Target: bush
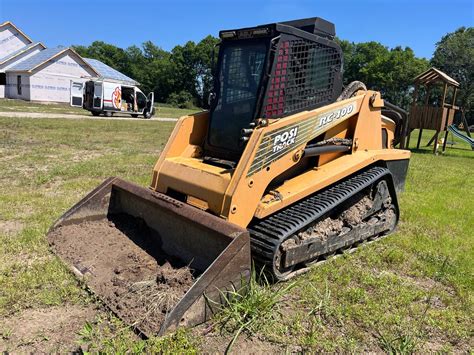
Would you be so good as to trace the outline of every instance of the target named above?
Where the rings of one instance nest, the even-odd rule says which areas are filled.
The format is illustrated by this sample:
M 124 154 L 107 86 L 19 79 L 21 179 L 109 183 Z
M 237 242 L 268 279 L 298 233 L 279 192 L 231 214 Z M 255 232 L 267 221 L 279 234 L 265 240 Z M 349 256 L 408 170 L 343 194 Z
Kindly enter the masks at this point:
M 185 91 L 181 91 L 178 93 L 174 93 L 170 94 L 167 100 L 167 103 L 175 107 L 191 109 L 195 107 L 192 95 L 189 92 Z

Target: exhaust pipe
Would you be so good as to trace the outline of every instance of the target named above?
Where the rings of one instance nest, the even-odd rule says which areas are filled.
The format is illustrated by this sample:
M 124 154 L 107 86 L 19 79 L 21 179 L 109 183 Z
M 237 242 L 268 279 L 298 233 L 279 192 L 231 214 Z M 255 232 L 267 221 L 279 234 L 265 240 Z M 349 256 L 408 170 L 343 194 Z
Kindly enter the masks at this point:
M 119 317 L 145 335 L 162 335 L 181 326 L 191 326 L 207 321 L 223 300 L 222 292 L 243 288 L 250 276 L 250 243 L 248 231 L 203 211 L 164 195 L 117 178 L 108 178 L 56 221 L 47 234 L 50 247 L 87 286 L 95 294 Z

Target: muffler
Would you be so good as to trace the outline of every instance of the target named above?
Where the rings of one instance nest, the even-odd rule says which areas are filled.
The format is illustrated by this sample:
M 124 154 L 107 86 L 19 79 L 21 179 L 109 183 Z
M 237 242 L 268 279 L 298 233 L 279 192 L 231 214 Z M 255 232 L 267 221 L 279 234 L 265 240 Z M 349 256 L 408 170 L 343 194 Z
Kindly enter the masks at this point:
M 228 290 L 243 289 L 250 276 L 250 244 L 248 232 L 244 229 L 203 211 L 164 195 L 117 178 L 108 178 L 56 221 L 48 233 L 47 238 L 52 249 L 87 286 L 97 296 L 121 319 L 145 335 L 162 335 L 181 326 L 191 326 L 207 321 L 223 300 L 222 294 Z

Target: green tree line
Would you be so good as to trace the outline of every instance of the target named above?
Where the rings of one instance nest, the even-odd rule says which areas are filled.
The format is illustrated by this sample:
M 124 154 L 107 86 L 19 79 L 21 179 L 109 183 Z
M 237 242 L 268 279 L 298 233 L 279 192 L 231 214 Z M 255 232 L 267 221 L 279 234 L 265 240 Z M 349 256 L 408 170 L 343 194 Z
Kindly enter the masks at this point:
M 473 66 L 474 50 L 474 28 L 462 28 L 443 36 L 437 44 L 433 57 L 429 60 L 424 58 L 417 57 L 411 48 L 398 46 L 394 48 L 389 48 L 377 42 L 356 43 L 338 39 L 344 54 L 344 84 L 357 80 L 364 82 L 368 88 L 380 91 L 384 98 L 399 106 L 407 108 L 411 100 L 413 78 L 433 65 L 462 83 L 458 102 L 467 111 L 471 110 L 473 103 L 474 87 L 473 80 L 474 70 Z M 154 91 L 156 100 L 183 107 L 192 106 L 206 107 L 208 95 L 212 89 L 212 63 L 217 51 L 215 47 L 219 40 L 212 36 L 208 36 L 197 43 L 190 41 L 183 45 L 177 45 L 170 51 L 164 50 L 150 41 L 143 43 L 141 47 L 133 46 L 124 49 L 97 40 L 89 46 L 73 46 L 81 56 L 97 59 L 138 81 L 145 92 Z
M 123 49 L 101 41 L 95 41 L 89 46 L 76 46 L 72 47 L 83 57 L 97 59 L 139 82 L 142 89 L 145 93 L 153 91 L 155 95 L 155 100 L 159 102 L 165 102 L 184 107 L 189 106 L 205 107 L 208 95 L 212 89 L 212 55 L 216 52 L 214 49 L 219 40 L 213 36 L 208 36 L 196 44 L 192 41 L 188 41 L 184 46 L 177 45 L 170 51 L 164 50 L 150 41 L 144 42 L 141 47 L 133 46 Z

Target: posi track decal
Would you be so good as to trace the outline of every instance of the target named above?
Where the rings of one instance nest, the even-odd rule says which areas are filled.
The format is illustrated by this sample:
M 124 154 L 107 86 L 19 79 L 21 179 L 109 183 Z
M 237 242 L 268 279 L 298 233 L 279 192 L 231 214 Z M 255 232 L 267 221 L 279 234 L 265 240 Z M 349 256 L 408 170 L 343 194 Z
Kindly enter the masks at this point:
M 262 139 L 258 147 L 257 151 L 247 174 L 248 177 L 270 165 L 273 162 L 299 146 L 304 144 L 323 133 L 332 127 L 347 119 L 357 113 L 357 99 L 339 108 L 328 111 L 273 131 L 267 132 Z
M 297 136 L 298 131 L 298 127 L 296 127 L 289 130 L 287 130 L 275 136 L 273 144 L 273 152 L 277 152 L 289 146 L 294 144 Z

